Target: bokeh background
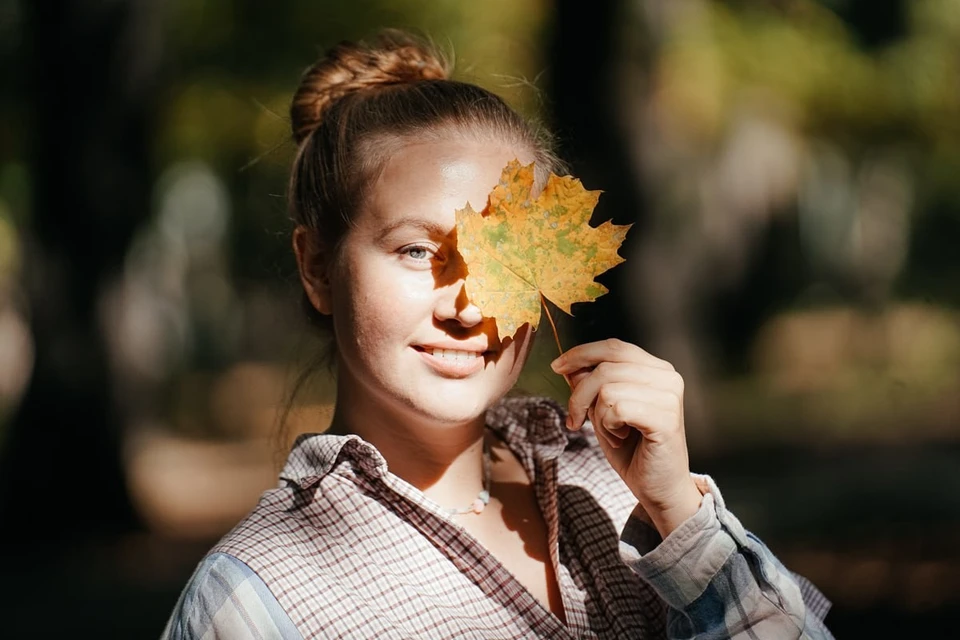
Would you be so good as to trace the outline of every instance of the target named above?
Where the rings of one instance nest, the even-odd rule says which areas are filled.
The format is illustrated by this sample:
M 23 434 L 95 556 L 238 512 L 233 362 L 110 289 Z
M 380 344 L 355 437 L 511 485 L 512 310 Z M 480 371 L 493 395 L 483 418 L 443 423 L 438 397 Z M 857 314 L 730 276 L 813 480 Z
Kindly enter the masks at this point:
M 3 637 L 157 637 L 196 561 L 271 486 L 289 436 L 323 429 L 330 415 L 331 379 L 321 370 L 291 399 L 296 380 L 323 346 L 302 321 L 283 194 L 290 156 L 287 105 L 300 73 L 327 46 L 390 26 L 419 28 L 456 54 L 457 76 L 488 86 L 557 133 L 561 153 L 588 188 L 605 190 L 595 219 L 634 223 L 620 267 L 601 278 L 613 292 L 560 323 L 566 344 L 611 336 L 629 339 L 675 364 L 687 382 L 688 437 L 695 469 L 715 475 L 732 510 L 792 568 L 813 580 L 835 604 L 827 621 L 840 638 L 949 637 L 960 606 L 960 0 L 484 0 L 291 0 L 268 2 L 233 0 L 0 1 L 0 577 Z M 566 398 L 564 384 L 545 367 L 557 348 L 545 334 L 520 384 L 524 391 Z M 290 434 L 277 438 L 278 411 L 291 402 Z

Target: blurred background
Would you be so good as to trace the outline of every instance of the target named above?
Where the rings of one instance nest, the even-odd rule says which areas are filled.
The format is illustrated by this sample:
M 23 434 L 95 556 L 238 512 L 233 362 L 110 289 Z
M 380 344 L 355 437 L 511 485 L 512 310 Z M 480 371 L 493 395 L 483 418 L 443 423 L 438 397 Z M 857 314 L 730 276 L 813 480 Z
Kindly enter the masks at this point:
M 835 604 L 828 621 L 838 638 L 947 637 L 960 605 L 960 0 L 485 0 L 239 1 L 235 0 L 0 1 L 0 602 L 5 636 L 157 637 L 196 562 L 271 486 L 291 435 L 324 429 L 330 416 L 331 379 L 319 372 L 290 400 L 297 379 L 324 345 L 302 322 L 283 193 L 292 152 L 286 107 L 302 70 L 328 46 L 391 26 L 419 28 L 456 54 L 458 77 L 485 85 L 557 134 L 561 153 L 588 188 L 605 190 L 595 219 L 635 224 L 623 251 L 628 262 L 600 278 L 613 292 L 561 322 L 566 345 L 611 336 L 625 338 L 674 363 L 687 382 L 687 427 L 693 468 L 715 476 L 732 510 L 792 568 L 813 580 Z M 545 367 L 557 348 L 545 334 L 521 382 L 524 391 L 566 398 L 565 385 Z M 292 401 L 288 435 L 277 437 L 278 411 Z

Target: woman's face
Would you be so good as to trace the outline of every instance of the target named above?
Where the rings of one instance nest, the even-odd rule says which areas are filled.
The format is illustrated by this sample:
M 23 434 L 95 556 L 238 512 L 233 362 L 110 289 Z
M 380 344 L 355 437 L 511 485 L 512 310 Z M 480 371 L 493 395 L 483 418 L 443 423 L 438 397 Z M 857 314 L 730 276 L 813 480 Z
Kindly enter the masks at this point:
M 526 164 L 534 160 L 530 151 L 505 145 L 453 137 L 438 141 L 410 141 L 389 158 L 343 242 L 331 275 L 329 293 L 339 357 L 338 399 L 358 406 L 365 415 L 400 416 L 436 424 L 459 424 L 475 420 L 514 385 L 530 347 L 530 325 L 524 325 L 513 339 L 498 340 L 494 323 L 467 300 L 464 290 L 465 267 L 455 247 L 455 211 L 469 203 L 475 211 L 482 211 L 506 164 L 515 158 Z

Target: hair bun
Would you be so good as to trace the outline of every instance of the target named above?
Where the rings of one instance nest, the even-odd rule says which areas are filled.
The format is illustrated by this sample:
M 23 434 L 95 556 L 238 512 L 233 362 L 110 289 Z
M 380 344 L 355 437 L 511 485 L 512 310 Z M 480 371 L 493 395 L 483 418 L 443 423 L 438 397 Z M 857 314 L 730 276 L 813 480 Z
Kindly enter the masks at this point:
M 445 79 L 449 77 L 449 67 L 445 59 L 429 44 L 407 33 L 396 30 L 386 30 L 378 35 L 375 44 L 343 42 L 330 49 L 324 56 L 305 71 L 291 105 L 291 122 L 293 137 L 299 145 L 317 128 L 324 114 L 335 101 L 350 93 L 378 86 L 411 83 L 424 80 Z

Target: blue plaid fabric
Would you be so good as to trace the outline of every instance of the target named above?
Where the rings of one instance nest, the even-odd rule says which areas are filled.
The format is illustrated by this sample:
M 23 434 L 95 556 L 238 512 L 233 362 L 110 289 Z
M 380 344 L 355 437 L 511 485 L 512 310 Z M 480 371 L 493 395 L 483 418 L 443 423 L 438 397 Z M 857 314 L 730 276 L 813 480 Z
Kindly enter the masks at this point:
M 245 564 L 228 554 L 216 553 L 206 557 L 196 570 L 180 598 L 162 637 L 172 640 L 187 640 L 203 638 L 274 638 L 293 639 L 302 637 L 263 581 Z

